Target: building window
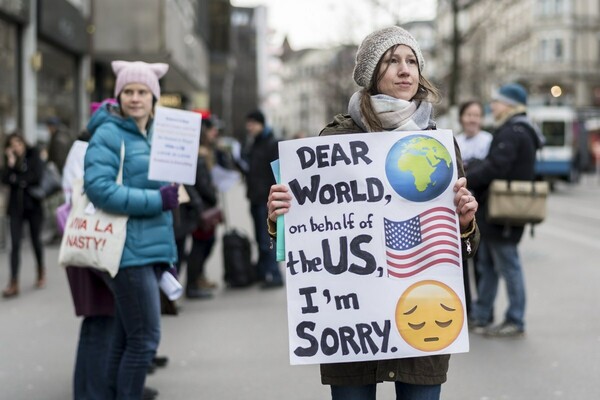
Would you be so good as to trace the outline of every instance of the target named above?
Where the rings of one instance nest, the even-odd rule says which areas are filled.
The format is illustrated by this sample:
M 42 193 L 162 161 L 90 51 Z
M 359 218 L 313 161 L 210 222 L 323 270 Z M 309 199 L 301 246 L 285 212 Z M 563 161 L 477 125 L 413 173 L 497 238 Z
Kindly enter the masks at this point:
M 548 52 L 548 42 L 546 39 L 542 39 L 539 44 L 538 57 L 541 62 L 549 61 Z
M 563 60 L 564 51 L 563 50 L 563 43 L 562 39 L 555 39 L 554 44 L 554 60 Z
M 543 15 L 550 16 L 555 15 L 559 15 L 564 13 L 566 9 L 565 4 L 568 0 L 538 0 L 537 6 L 538 14 Z
M 565 54 L 564 43 L 563 39 L 559 38 L 554 38 L 552 39 L 541 39 L 538 46 L 538 58 L 540 62 L 559 61 L 565 61 Z
M 561 0 L 555 0 L 553 6 L 554 4 L 554 10 L 553 8 L 554 14 L 562 14 L 563 10 L 563 1 Z

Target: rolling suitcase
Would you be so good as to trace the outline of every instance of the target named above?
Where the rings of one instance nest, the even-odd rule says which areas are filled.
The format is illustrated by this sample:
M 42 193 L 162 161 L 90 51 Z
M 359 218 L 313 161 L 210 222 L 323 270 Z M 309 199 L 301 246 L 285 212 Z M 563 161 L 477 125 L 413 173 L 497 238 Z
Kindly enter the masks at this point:
M 229 287 L 245 287 L 254 283 L 257 278 L 255 269 L 251 261 L 251 244 L 249 238 L 244 234 L 234 229 L 229 229 L 222 236 L 223 244 L 224 280 Z

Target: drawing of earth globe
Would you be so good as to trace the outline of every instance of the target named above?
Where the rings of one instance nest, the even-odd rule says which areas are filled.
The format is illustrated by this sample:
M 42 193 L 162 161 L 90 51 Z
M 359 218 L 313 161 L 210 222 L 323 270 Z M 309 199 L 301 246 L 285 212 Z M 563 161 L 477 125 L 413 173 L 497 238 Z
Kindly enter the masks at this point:
M 441 142 L 429 136 L 423 135 L 411 135 L 399 140 L 394 144 L 388 153 L 385 166 L 387 179 L 392 187 L 401 197 L 414 202 L 425 202 L 436 198 L 446 190 L 452 180 L 453 172 L 453 167 L 451 155 Z

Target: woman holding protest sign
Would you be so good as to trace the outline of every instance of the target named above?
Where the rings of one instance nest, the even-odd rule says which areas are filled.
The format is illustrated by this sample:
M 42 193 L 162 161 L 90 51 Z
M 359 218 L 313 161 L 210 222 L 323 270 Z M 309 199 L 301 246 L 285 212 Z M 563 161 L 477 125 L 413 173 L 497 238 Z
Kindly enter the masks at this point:
M 116 306 L 114 334 L 108 369 L 106 399 L 141 399 L 147 370 L 156 352 L 160 337 L 160 319 L 159 278 L 177 259 L 171 211 L 178 206 L 177 186 L 148 179 L 149 162 L 153 131 L 152 127 L 154 107 L 160 96 L 159 80 L 168 70 L 168 64 L 149 64 L 142 62 L 113 61 L 112 67 L 116 77 L 114 93 L 119 105 L 104 104 L 93 115 L 87 127 L 92 136 L 85 157 L 84 187 L 89 198 L 96 207 L 110 213 L 128 216 L 126 237 L 117 275 L 113 278 L 105 276 L 113 293 Z M 116 183 L 121 165 L 123 170 L 122 184 Z
M 374 32 L 366 37 L 357 51 L 354 72 L 354 81 L 363 88 L 354 94 L 349 101 L 348 114 L 335 116 L 333 121 L 321 131 L 321 135 L 345 134 L 401 130 L 435 130 L 432 102 L 439 100 L 438 90 L 422 75 L 424 60 L 417 42 L 407 31 L 399 27 L 391 27 Z M 322 383 L 331 385 L 332 399 L 376 399 L 376 383 L 384 381 L 395 381 L 397 399 L 425 400 L 440 399 L 441 385 L 446 379 L 449 360 L 449 355 L 430 356 L 378 361 L 352 362 L 321 365 Z M 459 148 L 455 145 L 459 179 L 454 186 L 456 211 L 459 217 L 464 256 L 473 255 L 479 240 L 479 232 L 474 218 L 478 203 L 467 189 Z M 288 213 L 292 198 L 286 186 L 280 184 L 271 186 L 268 202 L 269 232 L 274 235 L 277 216 Z

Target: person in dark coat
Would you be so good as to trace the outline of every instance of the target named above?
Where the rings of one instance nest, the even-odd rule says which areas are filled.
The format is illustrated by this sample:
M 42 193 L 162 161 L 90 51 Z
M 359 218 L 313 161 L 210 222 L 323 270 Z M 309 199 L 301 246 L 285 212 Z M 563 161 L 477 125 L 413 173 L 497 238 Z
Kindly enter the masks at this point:
M 371 33 L 362 43 L 357 51 L 354 73 L 354 81 L 363 88 L 351 97 L 348 108 L 349 114 L 335 116 L 333 121 L 321 131 L 320 135 L 346 134 L 398 130 L 435 130 L 435 124 L 432 118 L 433 108 L 431 102 L 439 99 L 438 91 L 421 73 L 424 66 L 424 60 L 418 43 L 407 31 L 399 27 L 390 27 Z M 446 381 L 450 355 L 435 355 L 429 356 L 375 361 L 349 362 L 321 365 L 321 383 L 331 385 L 332 400 L 351 399 L 375 400 L 376 386 L 379 381 L 394 381 L 397 399 L 431 400 L 440 399 L 441 384 Z M 472 256 L 476 249 L 479 238 L 475 216 L 478 204 L 468 190 L 459 149 L 455 142 L 455 147 L 459 179 L 454 186 L 456 207 L 461 231 L 463 256 Z M 276 233 L 276 217 L 288 212 L 292 198 L 286 185 L 272 185 L 268 201 L 269 233 Z
M 48 156 L 48 162 L 54 163 L 62 175 L 66 160 L 73 141 L 69 133 L 62 127 L 60 119 L 56 117 L 51 117 L 47 119 L 46 124 L 50 137 L 47 150 Z
M 74 141 L 69 132 L 58 117 L 51 117 L 46 120 L 46 125 L 49 135 L 49 141 L 46 150 L 46 162 L 53 164 L 62 176 L 65 166 L 67 157 Z M 54 219 L 50 219 L 46 221 L 46 229 L 50 234 L 44 240 L 44 244 L 49 245 L 55 245 L 60 244 L 62 238 Z M 45 208 L 50 214 L 62 203 L 62 195 L 48 197 L 45 202 Z
M 247 191 L 247 197 L 250 202 L 251 212 L 255 229 L 255 234 L 259 252 L 258 267 L 259 279 L 263 281 L 263 288 L 273 288 L 283 286 L 283 281 L 275 253 L 270 247 L 270 238 L 266 228 L 267 212 L 266 204 L 270 187 L 276 182 L 271 168 L 270 163 L 278 158 L 278 144 L 270 127 L 266 126 L 264 114 L 257 110 L 248 114 L 246 118 L 246 127 L 251 143 L 247 148 L 246 154 L 248 169 L 246 177 Z
M 10 223 L 11 246 L 10 257 L 10 283 L 2 293 L 4 299 L 19 295 L 20 252 L 24 223 L 28 223 L 31 240 L 37 265 L 37 279 L 34 287 L 39 288 L 45 287 L 45 267 L 41 237 L 44 215 L 41 201 L 30 194 L 28 189 L 38 184 L 41 178 L 43 169 L 43 163 L 37 150 L 26 143 L 22 136 L 17 133 L 13 133 L 6 138 L 5 147 L 5 168 L 2 175 L 2 182 L 10 187 L 7 211 Z
M 534 167 L 536 152 L 543 144 L 543 137 L 537 128 L 526 116 L 527 93 L 524 87 L 516 83 L 510 83 L 501 87 L 493 97 L 492 110 L 497 125 L 488 155 L 484 161 L 469 168 L 467 174 L 470 187 L 480 195 L 480 208 L 477 215 L 483 239 L 479 249 L 477 266 L 480 276 L 478 287 L 478 300 L 474 305 L 472 326 L 475 332 L 481 332 L 491 336 L 511 337 L 523 335 L 525 329 L 525 286 L 521 262 L 518 252 L 518 246 L 524 231 L 524 227 L 493 224 L 486 221 L 485 213 L 487 205 L 489 184 L 495 179 L 534 181 L 535 177 Z M 494 304 L 500 276 L 505 279 L 509 303 L 504 319 L 500 324 L 491 327 Z
M 216 288 L 216 283 L 209 281 L 205 274 L 205 265 L 214 247 L 216 236 L 216 225 L 219 221 L 220 209 L 217 208 L 217 190 L 213 181 L 211 171 L 217 161 L 215 152 L 213 147 L 217 137 L 217 129 L 209 118 L 202 120 L 202 131 L 198 153 L 196 180 L 194 187 L 200 198 L 201 212 L 215 217 L 199 218 L 197 227 L 192 234 L 192 247 L 188 259 L 188 273 L 186 285 L 186 297 L 192 299 L 202 299 L 212 297 L 211 289 Z

